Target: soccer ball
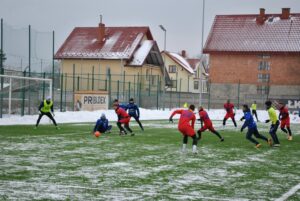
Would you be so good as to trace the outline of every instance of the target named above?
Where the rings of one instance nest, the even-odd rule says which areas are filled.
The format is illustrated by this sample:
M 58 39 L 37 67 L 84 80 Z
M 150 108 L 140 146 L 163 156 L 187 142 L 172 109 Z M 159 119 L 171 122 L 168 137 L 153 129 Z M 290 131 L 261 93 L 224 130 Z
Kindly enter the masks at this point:
M 101 135 L 102 134 L 98 131 L 97 131 L 94 133 L 95 137 L 100 137 Z

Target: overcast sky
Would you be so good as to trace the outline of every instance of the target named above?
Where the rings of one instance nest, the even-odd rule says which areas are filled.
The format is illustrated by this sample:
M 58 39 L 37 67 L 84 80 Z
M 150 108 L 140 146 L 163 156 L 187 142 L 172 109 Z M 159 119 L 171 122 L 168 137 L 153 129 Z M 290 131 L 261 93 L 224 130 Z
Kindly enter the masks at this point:
M 4 19 L 5 23 L 17 27 L 27 27 L 29 23 L 35 29 L 42 31 L 50 31 L 55 30 L 56 36 L 56 48 L 57 50 L 75 26 L 97 26 L 99 22 L 99 14 L 103 14 L 103 22 L 108 26 L 149 26 L 155 39 L 157 40 L 161 50 L 163 49 L 163 32 L 159 29 L 158 25 L 163 24 L 167 30 L 167 50 L 177 52 L 183 49 L 187 50 L 188 56 L 194 56 L 200 53 L 201 49 L 202 5 L 202 0 L 117 0 L 0 0 L 0 17 Z M 300 0 L 206 0 L 205 13 L 205 27 L 204 42 L 210 30 L 215 14 L 254 14 L 258 13 L 261 7 L 265 8 L 267 13 L 280 13 L 282 7 L 290 7 L 292 12 L 300 13 Z

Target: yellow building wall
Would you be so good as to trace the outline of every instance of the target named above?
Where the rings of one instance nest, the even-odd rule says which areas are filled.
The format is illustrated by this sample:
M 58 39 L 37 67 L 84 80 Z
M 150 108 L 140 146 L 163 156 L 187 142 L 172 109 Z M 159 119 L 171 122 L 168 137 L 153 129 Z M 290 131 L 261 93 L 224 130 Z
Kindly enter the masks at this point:
M 193 86 L 194 78 L 194 74 L 189 73 L 189 72 L 182 67 L 169 57 L 163 53 L 162 57 L 166 59 L 165 60 L 166 71 L 169 75 L 171 80 L 176 80 L 177 84 L 177 87 L 168 88 L 167 91 L 171 91 L 184 92 L 194 92 L 194 84 Z M 169 66 L 171 65 L 175 65 L 177 70 L 177 72 L 175 73 L 170 73 L 169 70 Z M 180 79 L 181 81 L 181 88 L 180 85 Z
M 149 90 L 149 81 L 150 83 L 150 90 L 157 90 L 157 80 L 161 80 L 163 76 L 162 72 L 160 67 L 146 64 L 141 67 L 134 67 L 124 66 L 125 62 L 122 60 L 87 60 L 70 59 L 66 60 L 61 60 L 61 73 L 63 73 L 64 77 L 67 76 L 67 80 L 65 82 L 67 90 L 73 90 L 73 65 L 75 70 L 74 75 L 75 73 L 75 92 L 78 88 L 78 76 L 79 78 L 79 90 L 92 90 L 92 85 L 93 75 L 94 73 L 94 90 L 104 90 L 106 85 L 109 83 L 105 80 L 109 80 L 108 75 L 109 69 L 111 76 L 111 88 L 113 92 L 117 90 L 119 81 L 119 90 L 123 89 L 123 83 L 125 83 L 125 90 L 128 90 L 130 81 L 130 87 L 132 91 L 139 84 L 137 83 L 141 83 L 142 90 Z M 145 76 L 149 74 L 149 77 Z

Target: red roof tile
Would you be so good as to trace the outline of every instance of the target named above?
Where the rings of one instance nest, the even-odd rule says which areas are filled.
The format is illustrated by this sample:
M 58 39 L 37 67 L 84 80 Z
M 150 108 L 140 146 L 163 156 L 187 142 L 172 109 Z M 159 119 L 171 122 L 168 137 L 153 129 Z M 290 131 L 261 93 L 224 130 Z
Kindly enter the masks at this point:
M 291 14 L 289 19 L 284 20 L 280 18 L 280 14 L 267 14 L 265 23 L 261 25 L 256 23 L 256 17 L 259 15 L 218 15 L 216 16 L 212 27 L 204 48 L 204 53 L 221 52 L 261 52 L 278 53 L 282 52 L 291 53 L 300 53 L 300 14 Z
M 149 27 L 105 27 L 105 42 L 101 43 L 98 40 L 98 34 L 100 34 L 99 27 L 76 27 L 71 33 L 64 43 L 60 48 L 55 55 L 55 59 L 71 59 L 75 58 L 82 59 L 130 59 L 132 56 L 135 50 L 139 47 L 140 43 L 145 35 L 149 40 L 153 40 Z

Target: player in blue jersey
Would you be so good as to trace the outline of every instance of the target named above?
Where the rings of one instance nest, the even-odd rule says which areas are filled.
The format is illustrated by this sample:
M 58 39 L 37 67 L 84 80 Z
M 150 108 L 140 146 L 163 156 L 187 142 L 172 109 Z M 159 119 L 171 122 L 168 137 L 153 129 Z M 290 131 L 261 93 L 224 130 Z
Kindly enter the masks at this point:
M 247 104 L 245 104 L 244 106 L 243 104 L 243 109 L 244 115 L 241 120 L 245 119 L 245 121 L 242 127 L 241 128 L 241 133 L 247 126 L 248 128 L 248 130 L 246 135 L 246 139 L 247 139 L 253 143 L 254 143 L 256 148 L 259 148 L 261 145 L 257 140 L 252 137 L 253 134 L 256 138 L 259 138 L 265 141 L 271 146 L 272 144 L 272 140 L 260 134 L 259 134 L 256 123 L 255 122 L 252 115 L 251 116 L 251 112 Z
M 99 131 L 101 133 L 106 133 L 107 131 L 109 134 L 112 128 L 111 124 L 110 126 L 108 120 L 103 112 L 101 116 L 97 121 L 93 131 L 95 133 L 97 131 Z
M 140 114 L 139 107 L 134 103 L 134 99 L 132 98 L 130 98 L 129 102 L 126 107 L 126 111 L 127 109 L 128 111 L 129 116 L 134 118 L 139 125 L 142 130 L 144 131 L 144 129 L 141 122 L 140 123 L 139 117 L 140 119 Z

